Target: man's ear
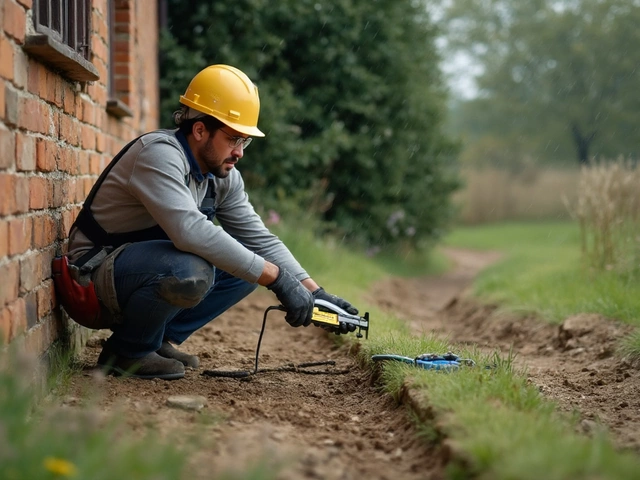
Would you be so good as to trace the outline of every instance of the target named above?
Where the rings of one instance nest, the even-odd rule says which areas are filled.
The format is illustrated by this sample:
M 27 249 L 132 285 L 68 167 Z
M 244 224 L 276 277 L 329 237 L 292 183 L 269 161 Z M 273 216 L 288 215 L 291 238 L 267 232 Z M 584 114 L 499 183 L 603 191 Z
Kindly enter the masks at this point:
M 195 140 L 197 141 L 201 141 L 204 137 L 204 136 L 207 131 L 207 130 L 203 122 L 199 121 L 197 121 L 193 124 L 192 129 L 192 134 Z

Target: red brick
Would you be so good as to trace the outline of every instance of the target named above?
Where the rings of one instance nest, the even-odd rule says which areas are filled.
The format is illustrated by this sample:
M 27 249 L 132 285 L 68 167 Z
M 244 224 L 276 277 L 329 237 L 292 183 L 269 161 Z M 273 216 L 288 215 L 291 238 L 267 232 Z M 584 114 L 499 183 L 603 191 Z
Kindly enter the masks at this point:
M 40 112 L 39 103 L 39 99 L 22 97 L 19 102 L 18 121 L 18 125 L 19 127 L 32 132 L 39 132 L 39 116 Z
M 0 32 L 0 57 L 3 61 L 0 61 L 0 77 L 1 77 L 7 80 L 13 80 L 14 51 L 13 46 L 9 40 Z
M 106 148 L 106 143 L 107 143 L 106 139 L 106 135 L 102 132 L 98 132 L 96 138 L 96 150 L 99 152 L 105 152 Z
M 83 149 L 90 150 L 95 150 L 95 144 L 96 136 L 95 132 L 92 127 L 86 125 L 82 125 L 81 130 L 81 145 Z
M 19 171 L 32 171 L 36 169 L 36 139 L 34 136 L 25 134 L 18 132 L 16 135 L 16 147 L 15 151 L 16 167 Z
M 12 255 L 20 254 L 25 252 L 31 247 L 32 231 L 32 222 L 30 217 L 21 217 L 9 221 L 9 254 Z
M 36 147 L 36 158 L 37 170 L 43 172 L 50 172 L 55 170 L 57 160 L 56 156 L 57 152 L 57 146 L 49 140 L 43 139 L 38 139 Z
M 11 168 L 14 164 L 15 154 L 15 144 L 16 146 L 15 136 L 14 132 L 6 129 L 0 128 L 0 169 L 7 169 Z
M 96 108 L 89 98 L 82 98 L 81 103 L 82 101 L 82 112 L 80 117 L 83 123 L 87 123 L 91 125 L 95 125 L 96 119 Z
M 84 185 L 84 197 L 88 196 L 94 184 L 97 179 L 95 178 L 86 178 L 83 183 Z
M 48 76 L 51 75 L 47 68 L 43 65 L 39 64 L 41 68 L 39 68 L 38 81 L 38 88 L 37 95 L 44 100 L 49 102 L 53 100 L 48 99 L 48 95 L 50 88 L 48 80 Z
M 11 330 L 11 313 L 8 308 L 4 308 L 0 307 L 0 345 L 7 344 L 9 343 L 10 334 Z
M 15 212 L 15 194 L 14 196 L 16 180 L 14 174 L 4 173 L 0 173 L 0 215 L 5 216 Z
M 78 153 L 79 175 L 88 175 L 90 172 L 90 166 L 89 162 L 90 154 L 84 150 L 80 150 Z
M 10 342 L 17 337 L 25 332 L 27 328 L 26 313 L 26 306 L 24 298 L 18 298 L 6 308 L 9 309 L 11 316 L 11 330 L 9 340 Z
M 18 261 L 10 261 L 0 266 L 0 278 L 2 278 L 2 282 L 0 282 L 0 308 L 12 302 L 18 298 L 19 278 L 19 265 Z
M 68 238 L 68 234 L 70 229 L 72 225 L 75 220 L 77 214 L 72 211 L 67 210 L 62 212 L 62 220 L 60 224 L 59 223 L 60 230 L 58 233 L 58 239 L 64 239 Z
M 14 50 L 14 82 L 15 86 L 21 90 L 27 89 L 28 77 L 28 72 L 29 58 L 26 54 L 20 47 Z
M 14 194 L 15 198 L 15 204 L 14 213 L 26 213 L 29 209 L 29 200 L 30 196 L 29 189 L 29 180 L 27 176 L 21 175 L 16 175 L 15 180 L 15 190 Z
M 34 249 L 43 249 L 53 244 L 57 237 L 57 225 L 56 220 L 49 215 L 48 214 L 35 216 L 33 219 L 33 237 L 32 244 Z
M 26 24 L 26 16 L 25 9 L 14 0 L 3 0 L 4 6 L 4 20 L 3 25 L 6 33 L 16 39 L 16 41 L 20 44 L 24 43 Z
M 38 321 L 38 317 L 37 313 L 38 309 L 36 292 L 31 292 L 25 296 L 25 315 L 27 326 L 27 330 L 35 326 Z
M 8 227 L 8 221 L 0 218 L 0 258 L 4 258 L 4 257 L 8 256 L 9 248 L 8 244 L 9 240 Z
M 64 94 L 65 82 L 59 75 L 55 75 L 54 88 L 54 97 L 53 102 L 57 107 L 62 108 L 63 106 L 63 98 Z M 52 79 L 50 77 L 49 81 Z
M 45 235 L 45 215 L 40 215 L 38 216 L 34 216 L 32 222 L 32 248 L 37 249 L 41 249 L 47 246 Z
M 46 103 L 38 100 L 38 107 L 39 113 L 36 124 L 36 131 L 45 135 L 51 134 L 49 133 L 56 128 L 50 128 L 53 126 L 52 113 L 51 107 Z
M 4 119 L 5 123 L 9 126 L 16 126 L 18 122 L 18 113 L 20 102 L 20 93 L 14 89 L 12 87 L 9 82 L 5 82 L 5 102 Z
M 70 148 L 72 149 L 68 149 L 67 156 L 68 154 L 68 160 L 70 168 L 69 172 L 73 175 L 76 176 L 80 174 L 79 155 L 79 150 L 74 148 Z
M 118 76 L 129 76 L 130 72 L 129 64 L 128 63 L 124 63 L 122 64 L 116 64 L 114 69 L 114 73 Z
M 20 294 L 23 295 L 33 290 L 44 280 L 42 267 L 43 257 L 42 253 L 36 252 L 23 257 L 20 261 Z
M 38 325 L 27 332 L 24 338 L 24 351 L 28 354 L 35 356 L 40 357 L 59 336 L 59 329 L 53 319 L 49 317 L 40 322 Z
M 60 115 L 59 132 L 58 136 L 62 140 L 66 141 L 69 145 L 78 146 L 78 130 L 77 121 L 74 121 L 73 117 L 63 114 Z
M 128 50 L 125 52 L 115 52 L 114 57 L 114 62 L 119 63 L 130 63 L 131 59 L 131 56 Z
M 6 103 L 5 86 L 5 81 L 0 78 L 0 119 L 3 119 L 5 116 Z
M 59 156 L 57 166 L 58 170 L 69 173 L 73 173 L 73 166 L 71 161 L 70 152 L 70 148 L 66 147 L 60 147 L 59 150 Z
M 130 78 L 119 78 L 121 79 L 116 79 L 115 84 L 116 91 L 119 93 L 127 93 L 132 91 L 132 79 Z
M 48 207 L 48 194 L 47 185 L 48 183 L 44 177 L 38 176 L 34 176 L 29 178 L 29 208 L 32 210 L 40 210 Z
M 37 313 L 39 319 L 47 315 L 52 311 L 54 304 L 55 293 L 53 281 L 54 280 L 48 279 L 43 284 L 42 288 L 38 289 L 36 293 L 37 297 Z
M 40 76 L 44 66 L 35 60 L 31 59 L 30 58 L 28 68 L 28 74 L 27 87 L 28 91 L 38 96 L 40 92 Z
M 76 115 L 76 96 L 70 86 L 65 85 L 63 91 L 63 108 L 64 112 L 74 116 Z

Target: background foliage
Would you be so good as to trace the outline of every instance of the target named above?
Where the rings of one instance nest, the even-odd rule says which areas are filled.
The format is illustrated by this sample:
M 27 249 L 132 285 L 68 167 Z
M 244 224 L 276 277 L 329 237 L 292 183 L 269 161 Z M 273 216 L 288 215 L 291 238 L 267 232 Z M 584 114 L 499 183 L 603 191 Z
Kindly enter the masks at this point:
M 458 184 L 450 165 L 458 146 L 442 132 L 446 96 L 435 47 L 436 31 L 423 1 L 401 0 L 313 0 L 240 0 L 233 2 L 166 0 L 168 23 L 161 40 L 161 101 L 164 127 L 171 127 L 171 114 L 193 75 L 209 64 L 224 63 L 239 67 L 259 86 L 261 98 L 260 128 L 268 135 L 253 145 L 239 165 L 251 194 L 258 197 L 265 208 L 276 206 L 285 199 L 293 200 L 307 210 L 322 216 L 324 228 L 375 247 L 401 243 L 414 247 L 425 245 L 436 239 L 451 217 L 450 194 Z
M 619 155 L 639 157 L 640 149 L 637 139 L 640 133 L 640 51 L 636 46 L 640 44 L 640 2 L 635 0 L 441 0 L 442 24 L 446 26 L 445 36 L 449 53 L 464 52 L 481 68 L 478 78 L 479 96 L 461 103 L 455 108 L 456 130 L 465 134 L 470 143 L 465 158 L 501 166 L 514 160 L 528 157 L 535 160 L 556 161 L 574 158 L 584 165 L 592 156 L 614 158 Z

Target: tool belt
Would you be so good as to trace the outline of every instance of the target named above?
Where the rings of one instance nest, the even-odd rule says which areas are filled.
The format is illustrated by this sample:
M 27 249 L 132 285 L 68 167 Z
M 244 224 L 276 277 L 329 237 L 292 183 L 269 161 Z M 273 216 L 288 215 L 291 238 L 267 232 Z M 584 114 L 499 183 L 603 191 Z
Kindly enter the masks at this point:
M 89 328 L 100 328 L 100 305 L 92 282 L 85 286 L 80 285 L 71 275 L 67 256 L 60 256 L 53 259 L 52 266 L 53 279 L 58 300 L 67 313 L 73 320 L 82 325 Z

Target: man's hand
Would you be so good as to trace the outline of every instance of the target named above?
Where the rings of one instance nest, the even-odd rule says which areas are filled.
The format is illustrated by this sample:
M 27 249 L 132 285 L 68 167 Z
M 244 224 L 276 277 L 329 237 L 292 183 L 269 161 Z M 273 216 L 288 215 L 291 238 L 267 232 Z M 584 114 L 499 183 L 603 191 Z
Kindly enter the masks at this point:
M 314 299 L 318 299 L 325 300 L 341 308 L 347 312 L 353 315 L 358 315 L 358 309 L 354 307 L 347 301 L 335 295 L 327 293 L 321 286 L 312 293 Z
M 307 326 L 311 323 L 313 311 L 314 297 L 291 273 L 280 267 L 278 275 L 275 281 L 266 287 L 274 293 L 286 311 L 285 319 L 292 327 Z

